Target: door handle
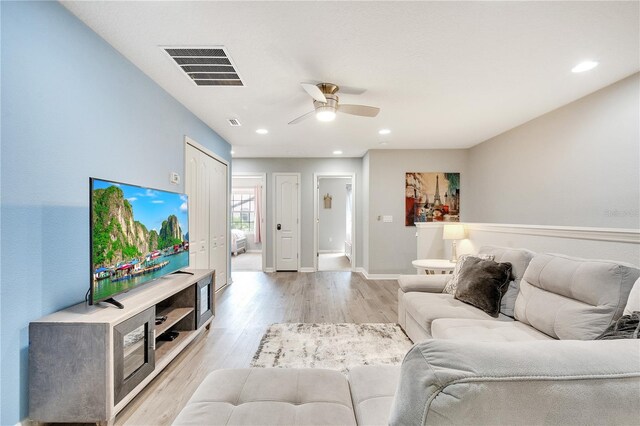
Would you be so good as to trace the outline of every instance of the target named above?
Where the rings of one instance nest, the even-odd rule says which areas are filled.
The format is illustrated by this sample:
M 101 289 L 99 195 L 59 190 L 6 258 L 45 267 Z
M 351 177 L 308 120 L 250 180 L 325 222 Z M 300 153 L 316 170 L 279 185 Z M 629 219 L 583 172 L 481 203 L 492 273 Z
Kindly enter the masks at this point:
M 281 230 L 281 224 L 277 224 L 277 230 Z

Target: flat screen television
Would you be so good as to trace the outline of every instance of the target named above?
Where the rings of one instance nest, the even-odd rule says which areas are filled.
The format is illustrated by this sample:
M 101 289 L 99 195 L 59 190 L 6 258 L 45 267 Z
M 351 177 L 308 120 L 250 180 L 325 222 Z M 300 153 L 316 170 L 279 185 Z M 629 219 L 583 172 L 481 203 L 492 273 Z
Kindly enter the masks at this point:
M 90 248 L 91 282 L 89 303 L 93 304 L 104 301 L 123 307 L 113 297 L 153 280 L 188 267 L 189 263 L 188 222 L 188 197 L 183 194 L 93 178 L 90 178 Z

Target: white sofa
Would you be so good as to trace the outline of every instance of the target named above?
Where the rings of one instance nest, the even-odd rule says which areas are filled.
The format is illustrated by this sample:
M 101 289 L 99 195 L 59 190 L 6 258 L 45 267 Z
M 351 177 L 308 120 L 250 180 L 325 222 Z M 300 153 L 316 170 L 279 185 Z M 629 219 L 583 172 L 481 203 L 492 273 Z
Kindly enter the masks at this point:
M 640 414 L 640 340 L 591 341 L 622 315 L 628 299 L 627 311 L 640 309 L 640 269 L 614 262 L 570 258 L 566 256 L 530 253 L 530 262 L 522 269 L 514 264 L 523 257 L 509 249 L 485 248 L 499 254 L 496 259 L 512 258 L 519 283 L 514 281 L 513 317 L 493 318 L 437 291 L 443 279 L 437 275 L 402 283 L 399 304 L 404 306 L 405 326 L 419 342 L 409 351 L 401 367 L 364 366 L 350 370 L 348 379 L 335 371 L 316 369 L 247 369 L 215 371 L 208 376 L 176 419 L 174 424 L 277 425 L 301 424 L 370 425 L 485 424 L 489 425 L 544 424 L 637 424 Z M 628 298 L 635 280 L 633 295 Z
M 481 310 L 456 299 L 451 295 L 442 292 L 451 275 L 403 275 L 399 277 L 398 302 L 398 322 L 412 340 L 416 342 L 435 337 L 432 333 L 432 326 L 434 321 L 444 318 L 479 320 L 496 320 Z M 494 256 L 495 262 L 508 262 L 512 264 L 512 274 L 514 278 L 501 302 L 501 312 L 497 320 L 508 322 L 513 322 L 515 303 L 519 291 L 520 283 L 529 264 L 535 253 L 525 249 L 518 249 L 486 246 L 479 249 L 479 254 Z

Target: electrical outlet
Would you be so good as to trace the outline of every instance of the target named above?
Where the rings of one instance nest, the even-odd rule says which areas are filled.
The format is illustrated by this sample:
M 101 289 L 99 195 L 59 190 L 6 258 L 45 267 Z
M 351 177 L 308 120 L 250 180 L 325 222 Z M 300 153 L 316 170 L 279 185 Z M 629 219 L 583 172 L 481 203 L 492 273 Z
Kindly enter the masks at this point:
M 180 175 L 176 172 L 171 172 L 170 175 L 170 183 L 178 185 L 180 182 Z

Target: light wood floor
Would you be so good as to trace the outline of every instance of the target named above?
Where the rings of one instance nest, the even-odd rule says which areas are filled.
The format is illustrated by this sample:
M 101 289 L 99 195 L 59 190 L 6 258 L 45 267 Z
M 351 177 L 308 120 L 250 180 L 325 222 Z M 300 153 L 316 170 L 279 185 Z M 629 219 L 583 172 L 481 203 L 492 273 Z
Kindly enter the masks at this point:
M 195 341 L 160 374 L 116 418 L 116 425 L 166 425 L 171 423 L 207 374 L 215 369 L 248 367 L 250 362 L 267 327 L 273 323 L 294 322 L 352 322 L 357 323 L 380 322 L 397 323 L 397 281 L 367 281 L 358 274 L 347 272 L 328 272 L 306 273 L 284 272 L 269 274 L 258 272 L 239 272 L 232 275 L 234 283 L 217 294 L 216 316 L 209 331 Z

